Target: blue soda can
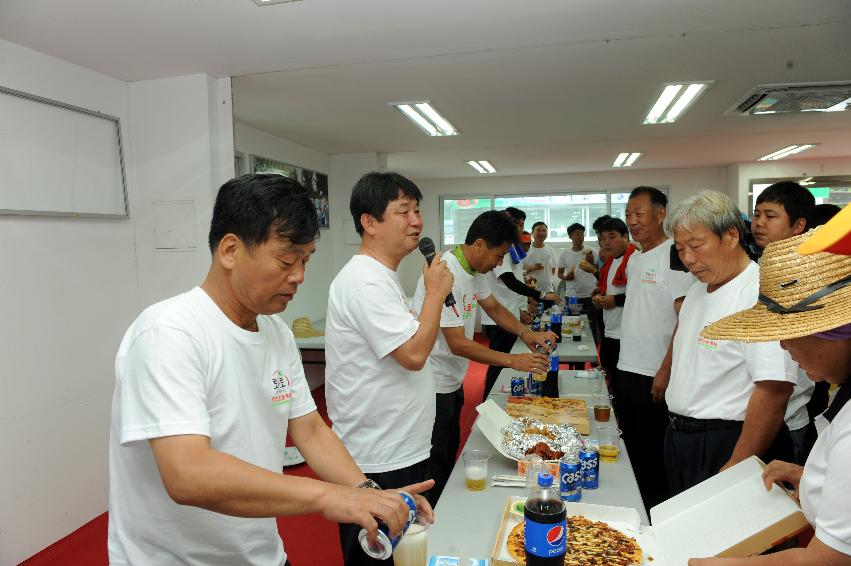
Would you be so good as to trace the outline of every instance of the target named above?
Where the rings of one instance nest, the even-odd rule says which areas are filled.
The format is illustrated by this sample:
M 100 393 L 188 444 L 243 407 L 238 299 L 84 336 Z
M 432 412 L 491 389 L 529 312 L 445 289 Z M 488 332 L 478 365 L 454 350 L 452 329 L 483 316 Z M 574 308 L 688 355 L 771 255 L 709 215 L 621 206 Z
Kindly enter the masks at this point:
M 521 376 L 516 376 L 511 379 L 511 396 L 520 397 L 525 394 L 525 381 Z
M 582 467 L 579 457 L 574 453 L 569 452 L 564 455 L 560 462 L 560 492 L 562 500 L 574 502 L 581 500 L 582 490 Z
M 539 318 L 534 318 L 531 325 L 531 330 L 534 332 L 539 332 L 541 327 L 541 322 Z
M 377 518 L 379 530 L 375 546 L 371 546 L 367 540 L 367 530 L 362 528 L 358 535 L 358 539 L 362 548 L 367 555 L 373 558 L 381 560 L 385 560 L 391 557 L 395 548 L 416 517 L 417 511 L 416 503 L 413 497 L 409 494 L 405 492 L 398 492 L 407 505 L 409 510 L 408 517 L 399 535 L 391 539 L 388 526 Z
M 529 371 L 526 381 L 526 392 L 530 395 L 538 395 L 540 390 L 540 382 L 533 378 L 533 373 Z
M 597 448 L 592 445 L 586 445 L 580 451 L 579 456 L 582 472 L 582 487 L 585 489 L 597 489 L 599 486 L 599 453 Z

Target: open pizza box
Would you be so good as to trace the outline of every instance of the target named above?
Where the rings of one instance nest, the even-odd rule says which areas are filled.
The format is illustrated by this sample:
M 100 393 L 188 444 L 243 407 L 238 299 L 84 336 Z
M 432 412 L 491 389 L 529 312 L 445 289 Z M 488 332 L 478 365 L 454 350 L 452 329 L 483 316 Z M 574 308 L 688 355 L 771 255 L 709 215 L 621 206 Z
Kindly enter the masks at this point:
M 808 525 L 796 501 L 784 490 L 776 486 L 766 492 L 761 476 L 764 465 L 755 455 L 651 509 L 650 514 L 652 526 L 641 525 L 639 513 L 634 509 L 567 502 L 568 515 L 582 515 L 593 520 L 602 521 L 634 538 L 643 549 L 643 564 L 650 566 L 686 566 L 690 557 L 744 557 L 761 553 L 805 529 Z M 507 553 L 506 540 L 511 528 L 523 519 L 509 513 L 514 497 L 507 502 L 493 554 L 493 566 L 517 566 Z

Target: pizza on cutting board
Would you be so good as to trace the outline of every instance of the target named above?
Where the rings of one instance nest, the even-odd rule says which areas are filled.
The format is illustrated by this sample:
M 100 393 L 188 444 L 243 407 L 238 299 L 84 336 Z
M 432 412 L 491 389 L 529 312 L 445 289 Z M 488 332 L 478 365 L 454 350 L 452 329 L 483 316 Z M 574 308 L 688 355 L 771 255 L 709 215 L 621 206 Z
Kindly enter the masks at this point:
M 564 562 L 566 566 L 587 566 L 591 565 L 612 566 L 642 565 L 643 555 L 641 548 L 634 539 L 600 521 L 593 521 L 581 516 L 571 516 L 566 519 L 568 523 L 567 550 Z M 507 541 L 508 552 L 515 561 L 521 564 L 526 564 L 524 544 L 524 525 L 521 521 L 510 531 Z

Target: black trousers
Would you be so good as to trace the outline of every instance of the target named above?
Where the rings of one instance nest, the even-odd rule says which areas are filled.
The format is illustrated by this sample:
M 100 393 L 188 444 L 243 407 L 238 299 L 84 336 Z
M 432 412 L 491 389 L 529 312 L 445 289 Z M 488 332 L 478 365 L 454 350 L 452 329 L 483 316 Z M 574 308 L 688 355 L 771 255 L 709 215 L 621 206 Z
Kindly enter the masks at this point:
M 518 336 L 507 331 L 496 325 L 483 325 L 483 330 L 489 341 L 489 346 L 491 350 L 500 352 L 509 353 Z M 504 366 L 489 366 L 487 370 L 483 398 L 484 402 L 490 393 Z
M 341 524 L 339 526 L 340 542 L 345 566 L 389 566 L 393 564 L 392 556 L 389 560 L 377 560 L 370 557 L 363 551 L 357 538 L 361 526 L 354 524 Z M 421 482 L 426 479 L 427 459 L 402 469 L 378 473 L 370 473 L 364 474 L 370 479 L 374 480 L 383 488 L 387 489 L 400 488 L 412 484 Z
M 620 340 L 613 338 L 603 337 L 600 347 L 600 365 L 605 371 L 608 377 L 610 392 L 613 396 L 612 404 L 618 417 L 621 411 L 620 404 L 620 399 L 624 393 L 622 385 L 618 375 L 617 365 L 619 357 L 620 345 Z
M 669 494 L 664 463 L 664 444 L 668 420 L 667 406 L 664 402 L 654 403 L 651 397 L 653 377 L 626 371 L 618 370 L 618 376 L 622 390 L 620 394 L 618 418 L 624 444 L 629 454 L 644 503 L 647 510 L 667 499 Z
M 591 334 L 594 340 L 595 344 L 599 345 L 601 342 L 603 330 L 602 315 L 602 310 L 595 308 L 590 297 L 585 298 L 579 298 L 578 301 L 582 308 L 581 312 L 587 315 L 589 322 Z
M 700 432 L 689 432 L 673 430 L 670 423 L 666 431 L 664 450 L 664 463 L 671 495 L 674 496 L 715 475 L 729 459 L 741 433 L 743 422 L 725 421 L 730 424 L 730 428 L 717 428 Z M 762 457 L 766 463 L 776 458 L 791 462 L 792 454 L 792 443 L 788 428 L 784 422 L 774 441 Z
M 453 393 L 436 393 L 436 413 L 431 442 L 432 446 L 425 477 L 435 479 L 435 486 L 424 495 L 432 506 L 436 505 L 453 469 L 460 443 L 460 417 L 464 402 L 464 391 L 463 386 Z

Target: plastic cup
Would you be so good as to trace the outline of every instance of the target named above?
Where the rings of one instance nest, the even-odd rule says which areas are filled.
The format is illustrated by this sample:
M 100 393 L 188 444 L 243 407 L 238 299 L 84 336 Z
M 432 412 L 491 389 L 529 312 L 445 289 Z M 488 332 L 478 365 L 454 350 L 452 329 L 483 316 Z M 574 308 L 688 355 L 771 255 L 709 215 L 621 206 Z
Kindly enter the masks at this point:
M 428 545 L 427 530 L 430 525 L 424 521 L 426 520 L 418 515 L 412 523 L 393 551 L 393 561 L 396 566 L 422 566 L 428 562 Z
M 480 450 L 468 450 L 463 453 L 463 459 L 465 472 L 466 486 L 468 490 L 475 491 L 481 491 L 485 490 L 487 481 L 487 466 L 489 455 L 487 452 Z
M 612 396 L 607 394 L 598 393 L 598 394 L 593 395 L 593 407 L 595 420 L 598 422 L 609 422 L 611 415 L 611 400 Z
M 596 434 L 599 441 L 599 453 L 601 461 L 610 463 L 618 461 L 617 460 L 620 449 L 620 442 L 621 430 L 615 427 L 600 427 Z

